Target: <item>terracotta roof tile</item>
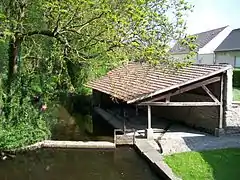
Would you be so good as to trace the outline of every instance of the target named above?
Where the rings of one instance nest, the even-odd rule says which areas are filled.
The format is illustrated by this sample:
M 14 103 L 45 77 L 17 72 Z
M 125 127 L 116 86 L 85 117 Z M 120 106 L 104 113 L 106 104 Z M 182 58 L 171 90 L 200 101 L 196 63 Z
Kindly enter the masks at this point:
M 128 65 L 117 68 L 111 71 L 106 75 L 94 81 L 89 82 L 86 86 L 91 88 L 105 93 L 127 102 L 132 103 L 140 99 L 144 99 L 148 97 L 168 91 L 172 89 L 198 81 L 202 80 L 206 78 L 210 77 L 225 71 L 232 67 L 220 65 L 193 65 L 176 70 L 164 70 L 159 67 L 151 67 L 150 65 L 137 63 L 129 63 Z

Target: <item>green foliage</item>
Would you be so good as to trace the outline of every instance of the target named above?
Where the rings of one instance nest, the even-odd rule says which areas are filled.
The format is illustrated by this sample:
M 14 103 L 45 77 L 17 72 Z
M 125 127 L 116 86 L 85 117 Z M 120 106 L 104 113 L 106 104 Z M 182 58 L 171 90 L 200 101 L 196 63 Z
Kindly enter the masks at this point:
M 169 67 L 176 67 L 183 65 L 170 60 L 169 45 L 172 40 L 182 40 L 185 35 L 186 26 L 184 18 L 193 7 L 184 0 L 122 0 L 66 0 L 62 1 L 56 0 L 0 0 L 0 39 L 3 44 L 0 50 L 5 56 L 0 61 L 0 65 L 4 63 L 9 64 L 9 70 L 4 69 L 1 75 L 4 79 L 4 83 L 0 88 L 2 92 L 0 96 L 2 111 L 1 119 L 2 139 L 0 147 L 9 148 L 21 146 L 49 137 L 49 120 L 53 118 L 46 112 L 41 112 L 38 104 L 31 104 L 32 97 L 41 96 L 42 101 L 51 107 L 58 99 L 60 93 L 65 92 L 88 94 L 90 92 L 82 86 L 88 80 L 102 75 L 114 67 L 129 61 L 145 61 L 154 65 L 161 63 Z M 193 38 L 186 36 L 185 44 L 192 50 L 196 47 L 192 44 Z
M 21 122 L 16 125 L 5 127 L 0 126 L 0 149 L 5 149 L 3 150 L 9 149 L 13 149 L 18 148 L 35 143 L 36 142 L 47 139 L 50 137 L 49 127 L 47 126 L 45 122 L 39 120 L 38 124 L 36 125 L 31 124 L 26 122 L 29 121 L 31 122 L 32 117 L 27 118 L 25 117 L 24 121 L 27 121 L 25 122 Z M 27 110 L 31 110 L 29 107 Z M 33 113 L 29 113 L 30 116 Z
M 229 179 L 234 180 L 238 180 L 239 178 L 240 153 L 240 149 L 220 149 L 222 150 L 217 150 L 198 152 L 191 152 L 175 154 L 170 156 L 165 156 L 165 160 L 168 164 L 178 176 L 185 180 L 201 180 L 205 179 L 210 180 L 215 180 L 213 179 L 222 180 Z
M 80 82 L 75 81 L 79 78 L 77 71 L 83 67 L 87 66 L 98 67 L 102 68 L 107 66 L 110 68 L 115 65 L 134 60 L 146 61 L 152 64 L 162 63 L 166 64 L 170 58 L 169 53 L 169 45 L 172 40 L 185 40 L 185 45 L 193 50 L 195 46 L 193 43 L 194 38 L 186 36 L 185 32 L 186 28 L 185 17 L 191 11 L 192 6 L 184 0 L 136 0 L 132 1 L 104 0 L 67 0 L 63 1 L 53 0 L 34 0 L 30 2 L 25 0 L 15 0 L 9 3 L 9 0 L 3 0 L 0 4 L 2 8 L 2 21 L 0 29 L 3 29 L 3 40 L 13 37 L 13 39 L 22 39 L 22 54 L 24 55 L 21 60 L 36 58 L 40 60 L 46 58 L 62 65 L 60 69 L 67 69 L 61 72 L 66 74 L 62 75 L 68 78 L 74 87 L 77 88 Z M 45 47 L 42 42 L 46 42 Z
M 25 76 L 19 73 L 19 77 L 16 78 L 14 82 L 10 92 L 6 93 L 6 89 L 0 84 L 0 111 L 1 109 L 0 118 L 0 149 L 9 149 L 18 148 L 23 146 L 28 145 L 41 140 L 48 139 L 51 135 L 50 129 L 56 123 L 56 118 L 52 114 L 54 108 L 52 99 L 54 94 L 51 93 L 52 87 L 48 87 L 52 84 L 48 83 L 42 85 L 42 87 L 38 81 L 39 77 L 33 76 Z M 38 102 L 34 101 L 34 96 L 38 95 L 42 99 Z M 42 111 L 41 108 L 43 104 L 46 104 L 48 107 L 46 111 Z M 45 89 L 47 93 L 41 94 Z M 38 93 L 35 87 L 38 87 Z
M 240 87 L 240 69 L 234 69 L 233 74 L 233 86 L 236 87 Z
M 193 56 L 194 57 L 196 55 L 196 51 L 198 47 L 198 46 L 195 42 L 197 37 L 193 35 L 188 35 L 190 36 L 186 36 L 186 37 L 179 40 L 179 44 L 180 43 L 182 47 L 184 47 L 189 50 L 189 54 L 188 52 L 187 56 L 185 56 L 184 60 L 191 60 Z
M 240 87 L 236 88 L 238 87 L 233 87 L 233 100 L 236 101 L 240 101 Z
M 7 54 L 8 48 L 8 47 L 6 43 L 2 42 L 0 42 L 0 73 L 2 73 L 6 70 L 7 60 L 8 56 L 7 58 L 8 52 Z

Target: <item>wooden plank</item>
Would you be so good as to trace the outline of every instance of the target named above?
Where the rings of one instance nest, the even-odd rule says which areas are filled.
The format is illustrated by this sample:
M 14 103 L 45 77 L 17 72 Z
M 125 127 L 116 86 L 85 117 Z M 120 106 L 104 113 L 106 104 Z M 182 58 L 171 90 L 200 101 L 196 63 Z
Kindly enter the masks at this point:
M 220 112 L 219 117 L 220 115 L 219 120 L 219 128 L 220 130 L 223 126 L 223 88 L 224 90 L 223 85 L 223 74 L 221 77 L 221 82 L 220 89 L 221 87 L 220 92 L 220 105 L 219 114 Z
M 218 102 L 219 104 L 219 101 L 211 91 L 204 85 L 202 87 L 205 92 L 211 97 L 214 102 Z
M 152 99 L 147 102 L 152 102 L 157 101 L 163 99 L 164 99 L 169 96 L 173 96 L 179 94 L 195 89 L 201 87 L 201 86 L 210 84 L 220 81 L 221 78 L 219 77 L 215 77 L 201 82 L 195 83 L 189 86 L 187 86 L 183 88 L 181 88 L 177 90 L 174 92 L 163 95 Z
M 144 102 L 138 105 L 145 106 L 218 106 L 221 104 L 217 102 Z

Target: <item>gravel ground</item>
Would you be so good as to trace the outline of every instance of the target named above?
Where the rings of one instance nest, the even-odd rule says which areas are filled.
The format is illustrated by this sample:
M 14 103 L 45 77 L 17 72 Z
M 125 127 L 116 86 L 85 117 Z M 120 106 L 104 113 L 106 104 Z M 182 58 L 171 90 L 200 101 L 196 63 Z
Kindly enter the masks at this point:
M 207 134 L 189 129 L 189 130 L 185 127 L 178 125 L 174 125 L 165 133 L 159 141 L 160 144 L 164 155 L 168 155 L 172 154 L 177 153 L 192 151 L 199 151 L 215 149 L 232 148 L 240 148 L 240 135 L 231 135 L 219 137 L 217 137 Z

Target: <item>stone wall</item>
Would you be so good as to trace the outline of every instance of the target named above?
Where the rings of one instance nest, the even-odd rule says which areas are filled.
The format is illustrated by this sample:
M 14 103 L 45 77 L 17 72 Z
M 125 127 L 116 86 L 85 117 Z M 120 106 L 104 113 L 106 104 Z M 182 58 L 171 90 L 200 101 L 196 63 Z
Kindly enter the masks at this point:
M 152 107 L 152 113 L 159 117 L 183 123 L 195 128 L 203 130 L 207 132 L 214 133 L 219 124 L 220 111 L 218 106 L 207 106 L 187 107 L 182 106 L 180 107 Z M 211 102 L 213 101 L 206 93 L 202 88 L 198 88 L 191 91 L 171 97 L 170 101 L 175 102 Z M 212 93 L 218 98 L 220 97 L 220 82 L 217 82 L 207 86 Z
M 214 133 L 216 127 L 218 127 L 219 113 L 219 107 L 215 106 L 216 107 L 202 107 L 198 106 L 200 107 L 152 107 L 152 113 L 157 116 L 163 118 L 176 121 L 181 122 L 195 128 L 204 130 L 211 133 Z M 207 96 L 196 94 L 185 93 L 177 96 L 176 96 L 170 100 L 173 101 L 187 101 L 191 102 L 191 101 L 195 102 L 195 101 L 199 102 L 203 101 L 210 101 L 209 97 Z
M 227 134 L 231 134 L 240 133 L 240 103 L 237 104 L 233 103 L 231 107 L 227 110 L 225 112 L 225 118 L 226 116 L 225 125 L 225 133 Z

